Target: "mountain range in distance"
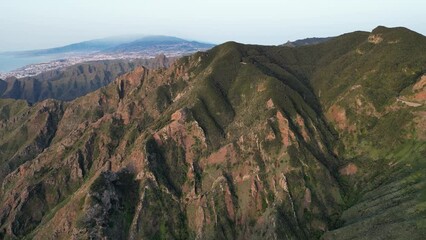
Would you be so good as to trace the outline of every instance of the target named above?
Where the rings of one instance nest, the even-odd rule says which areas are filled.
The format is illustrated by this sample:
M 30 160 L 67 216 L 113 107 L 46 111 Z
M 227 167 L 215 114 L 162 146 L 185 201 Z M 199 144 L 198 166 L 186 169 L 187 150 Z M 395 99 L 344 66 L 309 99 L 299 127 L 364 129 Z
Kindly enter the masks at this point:
M 71 65 L 87 61 L 125 59 L 153 58 L 158 55 L 163 54 L 169 57 L 184 56 L 199 51 L 203 51 L 212 48 L 214 44 L 185 40 L 180 38 L 168 36 L 145 36 L 143 37 L 115 37 L 86 41 L 55 48 L 37 50 L 0 53 L 0 78 L 4 78 L 12 76 L 19 77 L 33 76 L 38 74 L 47 70 L 52 70 Z
M 163 53 L 167 53 L 172 54 L 176 52 L 191 53 L 200 50 L 205 50 L 213 47 L 214 44 L 185 40 L 185 39 L 169 36 L 163 36 L 159 35 L 157 36 L 129 37 L 115 37 L 100 39 L 86 41 L 55 48 L 36 50 L 17 52 L 13 52 L 13 54 L 34 56 L 35 55 L 75 54 L 84 53 L 84 54 L 91 53 L 125 53 L 129 52 L 146 53 L 151 54 L 151 51 L 159 50 Z

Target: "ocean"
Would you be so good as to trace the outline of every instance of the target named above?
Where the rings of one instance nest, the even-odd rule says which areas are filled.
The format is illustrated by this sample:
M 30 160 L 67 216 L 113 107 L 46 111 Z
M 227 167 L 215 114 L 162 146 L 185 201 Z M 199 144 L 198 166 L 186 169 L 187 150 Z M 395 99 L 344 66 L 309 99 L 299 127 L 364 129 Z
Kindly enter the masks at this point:
M 0 72 L 6 73 L 7 72 L 26 66 L 26 65 L 40 63 L 49 62 L 53 60 L 58 59 L 58 56 L 54 55 L 42 56 L 19 56 L 11 54 L 0 54 Z

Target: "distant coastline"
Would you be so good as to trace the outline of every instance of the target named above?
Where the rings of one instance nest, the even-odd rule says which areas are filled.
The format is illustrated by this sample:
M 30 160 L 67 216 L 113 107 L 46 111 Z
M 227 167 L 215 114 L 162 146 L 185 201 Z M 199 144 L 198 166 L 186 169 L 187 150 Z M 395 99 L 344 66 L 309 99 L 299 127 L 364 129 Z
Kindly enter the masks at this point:
M 46 71 L 58 69 L 66 67 L 80 63 L 92 61 L 108 60 L 125 59 L 129 60 L 140 59 L 148 59 L 153 58 L 162 53 L 158 52 L 154 52 L 151 54 L 131 53 L 127 53 L 105 54 L 100 53 L 85 55 L 59 58 L 57 55 L 57 59 L 53 59 L 49 61 L 42 61 L 44 59 L 41 57 L 39 58 L 35 57 L 35 61 L 39 59 L 42 60 L 33 64 L 29 64 L 21 65 L 17 68 L 14 68 L 8 71 L 2 71 L 2 68 L 0 68 L 0 79 L 5 79 L 10 77 L 21 78 L 25 77 L 34 76 Z M 168 57 L 173 57 L 182 56 L 188 53 L 184 52 L 172 52 L 164 55 Z M 14 60 L 13 56 L 9 56 L 9 62 Z M 7 61 L 7 58 L 0 60 L 1 61 Z M 2 66 L 2 62 L 0 62 L 0 66 Z
M 38 56 L 19 56 L 15 54 L 4 53 L 0 53 L 0 73 L 5 73 L 16 70 L 25 66 L 44 62 L 49 62 L 59 58 L 59 57 L 54 55 Z
M 193 53 L 197 51 L 203 51 L 212 48 L 215 44 L 211 44 L 187 40 L 168 36 L 146 36 L 141 38 L 123 40 L 119 41 L 114 38 L 87 41 L 56 48 L 18 52 L 6 52 L 0 53 L 0 79 L 11 77 L 21 78 L 25 77 L 34 76 L 46 71 L 57 69 L 88 61 L 110 60 L 123 59 L 146 59 L 153 58 L 158 55 L 163 54 L 168 57 L 177 57 Z

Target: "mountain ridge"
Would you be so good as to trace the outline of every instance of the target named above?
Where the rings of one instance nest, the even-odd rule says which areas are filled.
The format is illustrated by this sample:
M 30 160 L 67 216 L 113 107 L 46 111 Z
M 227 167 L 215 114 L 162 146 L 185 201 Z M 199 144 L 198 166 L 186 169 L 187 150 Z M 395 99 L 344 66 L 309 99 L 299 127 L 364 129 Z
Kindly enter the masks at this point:
M 342 35 L 324 43 L 297 48 L 247 45 L 229 42 L 207 51 L 180 58 L 168 69 L 151 70 L 141 67 L 119 77 L 109 85 L 67 103 L 48 99 L 29 107 L 21 101 L 0 100 L 0 112 L 4 118 L 0 130 L 8 136 L 0 145 L 9 152 L 0 158 L 2 165 L 0 227 L 2 235 L 10 238 L 57 239 L 107 238 L 112 239 L 167 238 L 180 239 L 356 239 L 420 237 L 426 232 L 424 223 L 425 167 L 423 156 L 426 152 L 425 113 L 425 38 L 415 33 L 381 28 L 379 33 L 358 32 Z M 30 129 L 49 139 L 48 143 L 28 152 L 39 140 L 20 141 L 28 132 L 24 126 L 36 126 Z M 418 102 L 420 107 L 412 107 L 398 101 L 397 97 Z M 372 88 L 370 84 L 381 84 L 381 88 Z M 401 133 L 385 130 L 399 128 Z
M 0 98 L 24 99 L 31 103 L 38 102 L 48 98 L 53 98 L 59 100 L 64 100 L 69 101 L 107 85 L 120 75 L 130 71 L 139 66 L 145 66 L 149 68 L 163 68 L 168 67 L 175 58 L 168 58 L 164 55 L 158 55 L 157 57 L 150 59 L 120 60 L 110 60 L 86 62 L 55 70 L 47 71 L 32 77 L 18 78 L 10 77 L 0 81 Z
M 287 41 L 287 43 L 281 45 L 283 46 L 292 47 L 296 47 L 312 45 L 319 44 L 330 40 L 334 37 L 323 37 L 325 38 L 317 37 L 311 37 L 313 38 L 298 39 L 300 40 L 291 41 Z

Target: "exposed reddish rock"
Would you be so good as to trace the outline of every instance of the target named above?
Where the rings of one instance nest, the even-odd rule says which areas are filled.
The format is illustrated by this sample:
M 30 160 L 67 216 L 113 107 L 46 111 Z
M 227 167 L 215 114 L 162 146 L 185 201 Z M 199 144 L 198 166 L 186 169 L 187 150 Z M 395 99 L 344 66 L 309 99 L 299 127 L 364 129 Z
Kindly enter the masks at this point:
M 426 75 L 423 75 L 418 82 L 414 85 L 412 90 L 415 92 L 416 91 L 418 91 L 424 89 L 426 85 Z
M 234 206 L 232 198 L 233 197 L 230 190 L 228 185 L 226 185 L 224 197 L 225 197 L 225 204 L 228 215 L 230 218 L 231 219 L 235 219 L 235 213 Z
M 276 137 L 273 131 L 271 129 L 268 133 L 268 134 L 265 139 L 268 141 L 271 141 L 276 139 Z
M 204 208 L 205 210 L 207 208 L 205 200 L 205 197 L 201 197 L 201 198 L 196 200 L 196 202 L 195 206 L 197 206 L 195 216 L 195 221 L 191 221 L 189 222 L 194 222 L 195 226 L 194 225 L 196 232 L 197 236 L 201 236 L 202 234 L 203 228 L 206 223 L 206 217 L 204 212 Z
M 267 109 L 271 109 L 274 108 L 274 104 L 272 99 L 269 99 L 266 104 Z
M 304 200 L 304 207 L 307 209 L 309 209 L 312 201 L 311 192 L 312 191 L 308 188 L 305 189 Z
M 344 167 L 343 168 L 339 170 L 339 173 L 344 176 L 350 176 L 356 174 L 358 172 L 358 168 L 355 164 L 351 163 L 350 163 Z
M 415 94 L 414 99 L 417 100 L 423 101 L 426 100 L 426 87 L 425 89 Z
M 296 118 L 296 122 L 299 126 L 300 127 L 302 136 L 305 141 L 310 141 L 310 138 L 307 132 L 304 119 L 298 114 L 297 114 Z
M 286 147 L 290 146 L 291 145 L 291 141 L 294 140 L 295 137 L 293 132 L 289 129 L 289 124 L 288 119 L 284 117 L 280 111 L 277 111 L 276 117 L 277 117 L 278 124 L 281 135 L 283 145 Z
M 189 113 L 187 109 L 181 109 L 172 114 L 171 118 L 172 122 L 164 127 L 160 130 L 153 134 L 153 137 L 159 146 L 163 145 L 163 141 L 164 141 L 170 138 L 180 145 L 185 149 L 185 153 L 186 161 L 191 164 L 193 163 L 194 151 L 197 151 L 197 149 L 193 147 L 197 144 L 202 145 L 198 147 L 206 147 L 205 136 L 203 131 L 196 121 L 186 122 L 186 118 Z
M 279 186 L 286 192 L 288 192 L 288 186 L 286 177 L 283 173 L 282 175 L 282 179 L 281 177 L 279 181 Z
M 125 87 L 133 87 L 141 85 L 142 81 L 143 82 L 148 70 L 143 67 L 136 67 L 135 70 L 125 74 L 119 77 L 116 81 L 116 82 L 125 84 L 124 88 Z M 120 89 L 124 86 L 122 86 L 120 84 L 119 89 Z
M 235 161 L 236 159 L 236 155 L 235 150 L 233 144 L 228 144 L 217 151 L 213 153 L 208 157 L 205 159 L 201 160 L 200 167 L 204 167 L 208 165 L 213 165 L 222 163 L 227 161 L 228 160 Z
M 184 122 L 186 119 L 187 112 L 183 109 L 181 109 L 175 112 L 171 115 L 171 120 L 174 121 Z
M 336 104 L 334 105 L 332 105 L 327 112 L 326 117 L 331 121 L 335 123 L 338 129 L 343 130 L 353 131 L 355 130 L 355 126 L 350 125 L 346 115 L 346 110 Z
M 260 211 L 262 208 L 262 196 L 261 192 L 263 192 L 263 187 L 261 184 L 261 182 L 254 178 L 253 177 L 251 184 L 250 193 L 251 191 L 251 196 L 254 202 L 255 206 L 254 206 L 257 211 Z M 258 179 L 258 176 L 257 177 Z

